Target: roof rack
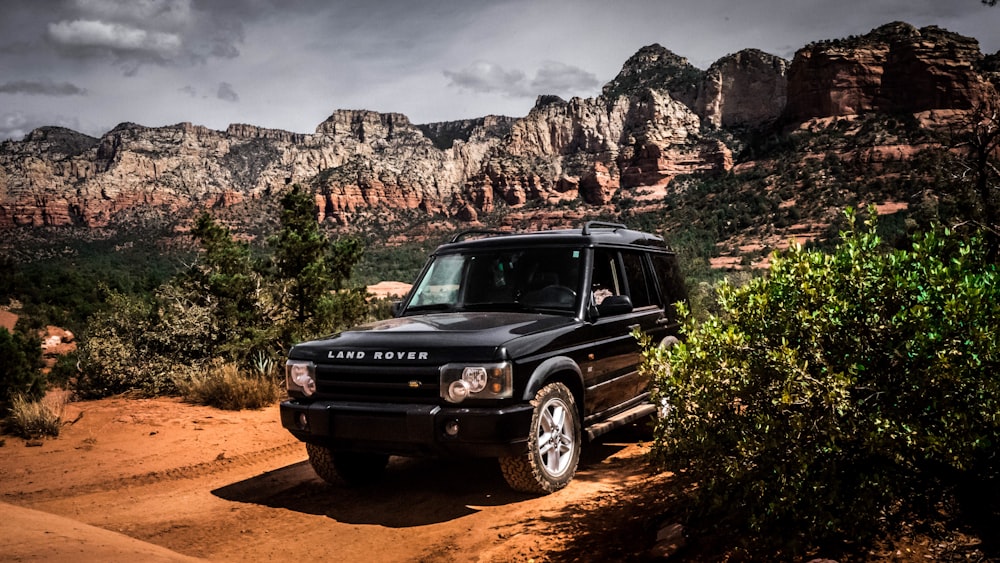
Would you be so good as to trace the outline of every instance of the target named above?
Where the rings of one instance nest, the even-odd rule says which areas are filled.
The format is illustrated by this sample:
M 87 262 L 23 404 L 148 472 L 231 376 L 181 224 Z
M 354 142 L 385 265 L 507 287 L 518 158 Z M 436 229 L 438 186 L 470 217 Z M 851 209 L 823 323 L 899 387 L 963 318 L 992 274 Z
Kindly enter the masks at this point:
M 582 235 L 589 235 L 592 228 L 605 228 L 614 230 L 621 229 L 628 229 L 627 225 L 616 223 L 597 221 L 587 221 L 582 230 Z
M 493 230 L 472 229 L 457 233 L 451 238 L 450 243 L 456 243 L 470 236 L 478 235 L 493 236 L 510 235 L 510 232 L 497 231 Z

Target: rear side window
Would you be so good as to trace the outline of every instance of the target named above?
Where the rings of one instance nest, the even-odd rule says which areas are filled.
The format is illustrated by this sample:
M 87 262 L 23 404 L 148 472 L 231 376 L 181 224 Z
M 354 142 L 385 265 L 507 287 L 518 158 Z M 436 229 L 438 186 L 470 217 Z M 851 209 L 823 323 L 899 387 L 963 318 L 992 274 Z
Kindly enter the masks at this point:
M 625 277 L 627 281 L 629 294 L 634 308 L 638 308 L 658 304 L 653 292 L 655 287 L 651 282 L 649 273 L 646 268 L 643 254 L 636 252 L 621 252 L 622 259 L 625 271 Z
M 686 299 L 684 282 L 676 256 L 662 254 L 651 254 L 652 264 L 659 282 L 660 298 L 665 305 L 669 319 L 678 319 L 674 304 Z

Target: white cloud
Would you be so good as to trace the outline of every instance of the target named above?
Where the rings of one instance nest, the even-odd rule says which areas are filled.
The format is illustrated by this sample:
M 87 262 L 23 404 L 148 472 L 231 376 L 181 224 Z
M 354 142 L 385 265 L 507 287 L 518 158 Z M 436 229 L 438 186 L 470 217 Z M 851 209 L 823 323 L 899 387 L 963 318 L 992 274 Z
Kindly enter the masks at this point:
M 449 85 L 481 94 L 500 94 L 511 97 L 534 97 L 541 94 L 553 94 L 568 97 L 579 95 L 593 95 L 601 84 L 594 74 L 579 68 L 559 62 L 550 61 L 544 62 L 533 78 L 529 80 L 524 72 L 516 69 L 506 70 L 501 65 L 484 61 L 478 61 L 464 69 L 457 71 L 444 70 L 444 75 L 450 79 Z
M 484 61 L 478 61 L 464 69 L 457 71 L 444 70 L 444 74 L 451 80 L 451 85 L 479 93 L 500 93 L 510 96 L 526 96 L 531 95 L 524 89 L 525 83 L 525 74 L 517 70 L 508 71 L 499 65 Z
M 62 21 L 48 25 L 49 37 L 59 45 L 85 47 L 104 48 L 114 51 L 146 51 L 168 59 L 178 52 L 182 44 L 181 39 L 175 34 L 145 30 L 118 23 L 111 23 L 93 20 L 75 20 L 73 21 Z
M 539 94 L 556 94 L 568 97 L 575 95 L 594 95 L 602 85 L 601 81 L 592 73 L 576 67 L 557 62 L 548 61 L 544 63 L 530 84 L 530 89 Z

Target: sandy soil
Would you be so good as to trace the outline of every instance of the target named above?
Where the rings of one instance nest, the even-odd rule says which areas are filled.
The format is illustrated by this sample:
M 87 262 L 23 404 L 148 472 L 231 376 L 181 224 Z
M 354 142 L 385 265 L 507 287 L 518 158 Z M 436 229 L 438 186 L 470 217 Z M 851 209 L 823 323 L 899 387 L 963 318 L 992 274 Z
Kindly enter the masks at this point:
M 132 561 L 136 560 L 289 561 L 551 561 L 643 558 L 656 535 L 654 488 L 671 477 L 648 472 L 640 433 L 626 429 L 586 448 L 578 476 L 565 490 L 540 498 L 510 492 L 493 461 L 452 461 L 393 458 L 385 480 L 375 488 L 353 489 L 323 483 L 310 469 L 303 447 L 279 426 L 277 406 L 258 411 L 230 412 L 186 404 L 174 399 L 111 399 L 67 404 L 61 437 L 32 442 L 6 436 L 0 457 L 0 559 L 18 561 Z M 608 543 L 606 535 L 613 534 L 621 541 Z

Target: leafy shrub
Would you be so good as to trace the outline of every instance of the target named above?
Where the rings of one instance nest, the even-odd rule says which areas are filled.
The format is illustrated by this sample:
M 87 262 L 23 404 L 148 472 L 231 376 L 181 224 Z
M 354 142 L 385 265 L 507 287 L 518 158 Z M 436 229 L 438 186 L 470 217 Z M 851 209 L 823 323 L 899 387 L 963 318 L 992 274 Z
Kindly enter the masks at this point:
M 59 435 L 61 426 L 62 404 L 55 406 L 50 402 L 44 400 L 33 400 L 19 394 L 12 398 L 9 416 L 7 420 L 7 430 L 11 433 L 27 439 L 49 436 L 55 437 Z
M 273 369 L 273 363 L 268 367 L 263 367 L 259 364 L 254 372 L 245 372 L 233 363 L 213 362 L 202 372 L 193 376 L 189 381 L 181 384 L 181 393 L 189 401 L 228 410 L 257 409 L 273 404 L 280 398 L 281 391 Z M 264 373 L 269 369 L 271 373 Z
M 177 363 L 173 358 L 168 347 L 157 345 L 156 337 L 161 333 L 154 329 L 153 322 L 156 317 L 156 311 L 152 304 L 140 298 L 110 291 L 107 298 L 109 308 L 94 315 L 90 320 L 87 336 L 81 341 L 78 352 L 80 370 L 74 389 L 81 398 L 96 398 L 125 393 L 134 393 L 146 396 L 169 394 L 177 391 L 173 373 L 177 370 Z
M 903 514 L 927 511 L 961 480 L 997 476 L 993 450 L 1000 441 L 1000 343 L 1000 287 L 997 266 L 986 259 L 984 241 L 977 235 L 965 241 L 946 229 L 915 237 L 909 250 L 885 251 L 876 232 L 874 213 L 864 233 L 855 228 L 855 214 L 848 212 L 849 229 L 831 254 L 794 247 L 774 259 L 769 275 L 737 288 L 723 284 L 719 291 L 720 312 L 699 325 L 689 318 L 685 325 L 686 341 L 668 351 L 646 346 L 643 366 L 654 378 L 654 400 L 666 406 L 656 428 L 655 454 L 667 469 L 685 471 L 698 485 L 695 494 L 699 513 L 717 522 L 732 522 L 750 538 L 775 542 L 787 549 L 834 539 L 849 540 L 870 538 Z

